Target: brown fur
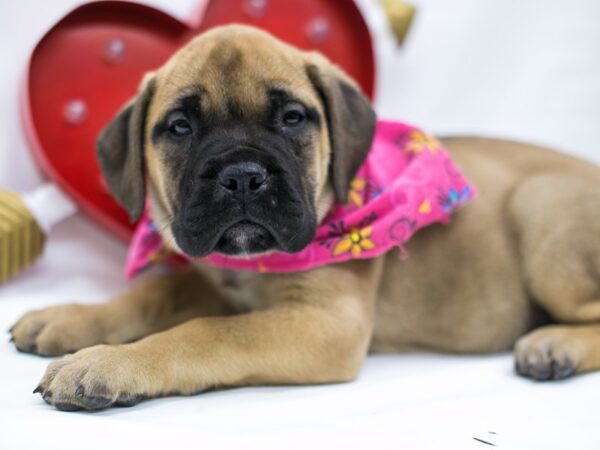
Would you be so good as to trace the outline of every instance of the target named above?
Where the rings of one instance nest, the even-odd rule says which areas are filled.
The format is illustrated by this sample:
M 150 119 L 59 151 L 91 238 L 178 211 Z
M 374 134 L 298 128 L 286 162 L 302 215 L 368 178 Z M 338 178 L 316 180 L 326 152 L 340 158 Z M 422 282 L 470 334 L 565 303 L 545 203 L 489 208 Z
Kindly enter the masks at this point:
M 376 259 L 329 266 L 304 273 L 282 275 L 239 273 L 199 266 L 197 270 L 141 282 L 130 292 L 104 305 L 66 305 L 28 313 L 11 329 L 18 349 L 49 356 L 78 351 L 50 364 L 38 388 L 46 400 L 62 409 L 96 409 L 116 404 L 132 404 L 143 398 L 177 393 L 190 394 L 209 387 L 259 384 L 344 382 L 355 378 L 368 350 L 389 352 L 423 350 L 463 353 L 497 352 L 515 347 L 517 372 L 536 379 L 555 379 L 600 368 L 600 170 L 590 164 L 544 149 L 508 141 L 476 138 L 454 138 L 443 140 L 449 151 L 480 192 L 480 196 L 456 215 L 450 226 L 435 225 L 418 233 L 408 244 L 409 260 L 401 261 L 396 250 Z M 155 122 L 173 96 L 200 83 L 210 87 L 208 97 L 216 108 L 227 108 L 226 98 L 248 114 L 262 106 L 258 87 L 266 79 L 280 83 L 323 112 L 320 101 L 304 72 L 307 62 L 334 77 L 346 77 L 317 55 L 299 52 L 257 31 L 231 27 L 208 33 L 183 49 L 152 77 L 156 89 L 147 114 L 147 125 Z M 168 223 L 169 208 L 174 196 L 171 177 L 150 142 L 146 126 L 146 165 L 149 170 L 153 211 L 158 222 Z M 314 137 L 315 154 L 307 170 L 314 181 L 315 201 L 322 218 L 331 204 L 333 188 L 327 168 L 332 158 L 327 126 L 321 136 Z M 526 333 L 549 320 L 564 325 L 548 325 Z M 231 81 L 222 81 L 224 66 Z M 239 90 L 223 90 L 227 82 Z M 175 246 L 167 230 L 165 237 Z

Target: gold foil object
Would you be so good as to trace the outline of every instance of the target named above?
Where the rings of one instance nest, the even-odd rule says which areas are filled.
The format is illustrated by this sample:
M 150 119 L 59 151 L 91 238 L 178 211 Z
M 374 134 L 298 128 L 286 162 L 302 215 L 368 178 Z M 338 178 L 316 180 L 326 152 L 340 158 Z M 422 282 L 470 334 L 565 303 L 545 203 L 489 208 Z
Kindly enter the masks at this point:
M 10 191 L 0 191 L 0 285 L 33 263 L 42 254 L 45 236 L 27 207 L 18 195 Z
M 389 23 L 398 44 L 402 45 L 410 28 L 416 12 L 416 7 L 413 5 L 402 0 L 380 0 L 383 7 L 388 18 Z

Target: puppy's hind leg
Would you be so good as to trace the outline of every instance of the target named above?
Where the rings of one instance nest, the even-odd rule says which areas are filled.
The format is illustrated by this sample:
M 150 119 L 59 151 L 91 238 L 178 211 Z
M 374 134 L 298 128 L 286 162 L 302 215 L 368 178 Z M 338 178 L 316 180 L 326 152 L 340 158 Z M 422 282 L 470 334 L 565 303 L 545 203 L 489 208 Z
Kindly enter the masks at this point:
M 520 339 L 515 346 L 516 368 L 520 374 L 539 380 L 560 379 L 581 372 L 600 370 L 600 177 L 576 173 L 554 173 L 535 176 L 524 182 L 515 192 L 509 205 L 509 212 L 519 239 L 523 276 L 531 298 L 543 308 L 556 322 L 569 325 L 553 325 L 540 328 Z

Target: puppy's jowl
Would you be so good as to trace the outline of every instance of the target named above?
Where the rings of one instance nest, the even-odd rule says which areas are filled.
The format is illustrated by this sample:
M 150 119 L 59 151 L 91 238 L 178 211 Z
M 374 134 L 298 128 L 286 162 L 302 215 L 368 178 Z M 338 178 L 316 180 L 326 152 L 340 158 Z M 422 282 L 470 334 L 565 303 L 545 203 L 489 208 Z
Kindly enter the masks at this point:
M 539 380 L 557 379 L 600 368 L 600 277 L 600 170 L 590 164 L 533 146 L 493 139 L 455 138 L 438 141 L 403 126 L 408 141 L 390 140 L 405 157 L 406 170 L 421 164 L 421 175 L 434 165 L 450 182 L 463 183 L 446 190 L 416 175 L 404 190 L 372 182 L 388 170 L 363 173 L 374 136 L 383 137 L 391 124 L 377 123 L 370 105 L 353 81 L 319 54 L 302 52 L 252 28 L 233 26 L 211 30 L 189 43 L 156 72 L 147 74 L 136 97 L 107 126 L 98 140 L 99 159 L 107 182 L 118 201 L 151 232 L 160 232 L 160 252 L 182 253 L 194 262 L 192 269 L 137 283 L 131 291 L 100 306 L 66 305 L 28 313 L 11 329 L 18 350 L 45 355 L 70 354 L 50 364 L 37 389 L 46 401 L 60 409 L 97 409 L 170 394 L 191 394 L 210 387 L 258 384 L 325 383 L 355 379 L 368 351 L 494 352 L 514 348 L 517 373 Z M 452 217 L 451 225 L 434 224 L 417 232 L 405 245 L 409 258 L 400 258 L 395 242 L 403 242 L 432 217 L 451 213 L 473 196 L 475 186 L 479 194 Z M 416 205 L 412 215 L 393 217 L 402 204 L 408 205 L 427 186 L 440 189 Z M 369 202 L 387 198 L 394 223 L 369 212 Z M 333 221 L 341 205 L 356 208 L 360 222 Z M 460 171 L 444 156 L 446 148 Z M 145 264 L 135 259 L 133 271 Z M 332 234 L 321 233 L 325 222 Z M 157 256 L 140 253 L 141 260 Z

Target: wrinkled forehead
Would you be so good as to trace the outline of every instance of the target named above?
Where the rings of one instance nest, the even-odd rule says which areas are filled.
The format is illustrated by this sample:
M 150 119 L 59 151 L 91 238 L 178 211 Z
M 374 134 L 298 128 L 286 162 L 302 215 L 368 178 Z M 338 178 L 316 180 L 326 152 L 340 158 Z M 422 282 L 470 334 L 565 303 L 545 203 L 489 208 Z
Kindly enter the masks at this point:
M 241 115 L 251 115 L 263 111 L 270 101 L 270 97 L 274 92 L 282 94 L 289 101 L 299 101 L 309 106 L 318 107 L 318 98 L 308 78 L 302 53 L 277 41 L 260 36 L 227 36 L 217 39 L 201 39 L 194 41 L 184 48 L 157 73 L 155 98 L 150 113 L 150 120 L 155 120 L 181 98 L 195 96 L 201 99 L 202 108 L 225 117 L 234 109 Z

